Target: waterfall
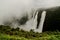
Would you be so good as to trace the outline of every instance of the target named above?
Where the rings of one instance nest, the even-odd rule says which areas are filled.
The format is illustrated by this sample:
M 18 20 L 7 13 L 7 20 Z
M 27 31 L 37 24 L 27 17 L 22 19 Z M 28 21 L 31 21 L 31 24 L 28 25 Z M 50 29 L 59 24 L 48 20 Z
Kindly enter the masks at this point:
M 38 29 L 41 29 L 38 31 L 42 32 L 43 28 L 43 26 L 46 14 L 46 11 L 43 11 L 41 15 L 41 17 L 39 27 Z
M 33 29 L 36 29 L 37 25 L 37 18 L 38 12 L 36 12 L 36 14 L 35 18 L 33 14 Z
M 42 33 L 43 27 L 44 22 L 46 14 L 46 11 L 43 11 L 41 15 L 40 23 L 39 24 L 39 28 L 34 30 L 36 32 Z

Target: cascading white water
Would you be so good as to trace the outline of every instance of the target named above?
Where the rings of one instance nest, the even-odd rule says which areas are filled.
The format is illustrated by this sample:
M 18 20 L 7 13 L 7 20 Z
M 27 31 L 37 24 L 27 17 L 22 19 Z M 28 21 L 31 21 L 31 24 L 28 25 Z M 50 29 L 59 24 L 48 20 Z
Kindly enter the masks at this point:
M 46 11 L 43 11 L 41 15 L 40 23 L 39 24 L 39 28 L 34 30 L 36 32 L 42 33 L 43 27 L 44 22 L 46 14 Z
M 34 16 L 33 14 L 34 19 L 33 20 L 33 29 L 36 29 L 37 25 L 37 18 L 38 12 L 36 12 L 36 16 L 34 18 Z
M 39 32 L 42 32 L 43 28 L 43 26 L 46 14 L 46 11 L 43 11 L 42 13 L 40 22 L 38 30 L 39 29 L 40 29 Z

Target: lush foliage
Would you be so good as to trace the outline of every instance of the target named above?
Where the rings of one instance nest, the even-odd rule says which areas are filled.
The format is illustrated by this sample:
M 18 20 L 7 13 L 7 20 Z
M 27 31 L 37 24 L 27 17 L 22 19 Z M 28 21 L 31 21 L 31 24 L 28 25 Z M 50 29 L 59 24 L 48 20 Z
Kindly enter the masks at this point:
M 36 33 L 32 30 L 29 32 L 23 30 L 19 30 L 19 28 L 13 29 L 15 28 L 9 28 L 11 27 L 7 26 L 0 25 L 0 40 L 60 40 L 60 32 L 58 30 L 54 32 L 49 32 L 37 33 L 39 32 Z

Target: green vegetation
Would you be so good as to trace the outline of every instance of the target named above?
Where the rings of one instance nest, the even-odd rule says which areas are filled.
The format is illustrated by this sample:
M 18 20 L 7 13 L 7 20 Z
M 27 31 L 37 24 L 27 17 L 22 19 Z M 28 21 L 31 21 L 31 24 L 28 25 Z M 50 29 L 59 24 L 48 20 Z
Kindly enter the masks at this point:
M 36 33 L 32 30 L 29 32 L 23 30 L 19 30 L 19 28 L 13 29 L 15 28 L 10 28 L 10 26 L 6 26 L 0 25 L 0 40 L 60 40 L 60 32 L 58 30 L 53 32 L 50 32 L 46 31 L 48 32 L 38 33 L 39 32 Z

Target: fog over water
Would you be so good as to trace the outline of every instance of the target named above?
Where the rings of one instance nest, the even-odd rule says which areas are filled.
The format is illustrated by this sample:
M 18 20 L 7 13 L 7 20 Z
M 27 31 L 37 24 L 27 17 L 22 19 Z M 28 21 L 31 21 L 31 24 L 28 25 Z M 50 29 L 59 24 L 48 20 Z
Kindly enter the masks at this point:
M 27 13 L 28 17 L 28 20 L 29 18 L 28 23 L 27 21 L 25 25 L 18 26 L 24 29 L 29 30 L 33 28 L 31 26 L 34 24 L 32 23 L 34 19 L 33 20 L 32 13 L 33 15 L 36 11 L 37 10 L 40 8 L 44 9 L 45 7 L 45 9 L 48 8 L 59 6 L 60 6 L 60 0 L 0 0 L 0 26 L 2 23 L 3 25 L 5 21 L 13 22 L 11 23 L 13 24 L 12 27 L 14 24 L 14 27 L 17 27 L 18 25 L 16 21 L 14 20 L 17 19 L 21 19 L 24 15 L 25 17 Z M 32 17 L 32 18 L 31 19 L 31 17 Z M 28 28 L 28 26 L 29 26 L 29 27 Z

